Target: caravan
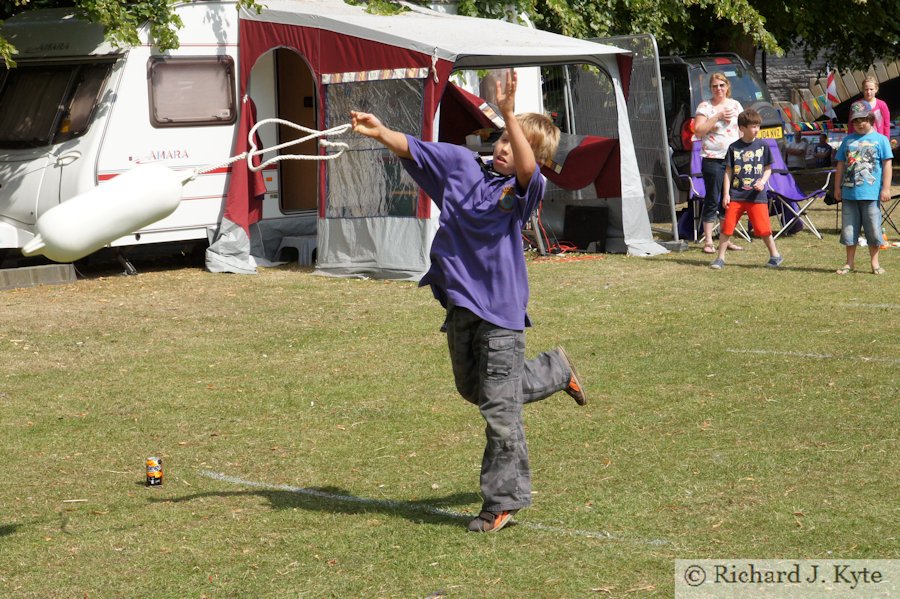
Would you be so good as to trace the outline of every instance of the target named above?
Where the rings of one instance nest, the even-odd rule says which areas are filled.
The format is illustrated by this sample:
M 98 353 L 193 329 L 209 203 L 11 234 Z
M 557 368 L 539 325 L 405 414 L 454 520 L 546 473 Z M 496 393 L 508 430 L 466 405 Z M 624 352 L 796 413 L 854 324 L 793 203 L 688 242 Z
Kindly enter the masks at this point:
M 16 69 L 0 68 L 0 251 L 21 249 L 34 235 L 37 219 L 53 206 L 84 193 L 140 164 L 159 163 L 179 172 L 221 165 L 187 182 L 179 207 L 167 218 L 112 240 L 111 247 L 190 240 L 211 241 L 206 264 L 211 271 L 252 272 L 260 260 L 275 260 L 293 252 L 325 273 L 417 278 L 428 268 L 428 250 L 437 222 L 436 210 L 391 157 L 368 141 L 347 135 L 352 150 L 334 161 L 286 160 L 253 174 L 242 161 L 228 164 L 227 159 L 248 149 L 247 134 L 255 122 L 276 117 L 321 131 L 346 122 L 351 108 L 376 112 L 395 127 L 423 137 L 465 143 L 466 135 L 494 126 L 467 97 L 478 97 L 477 76 L 502 67 L 534 67 L 542 90 L 527 108 L 552 112 L 571 125 L 576 114 L 590 116 L 567 128 L 577 147 L 603 147 L 599 164 L 583 155 L 570 162 L 591 165 L 587 177 L 560 177 L 578 182 L 578 189 L 556 189 L 551 200 L 609 207 L 608 249 L 643 254 L 663 252 L 652 240 L 625 102 L 630 55 L 619 48 L 573 39 L 503 22 L 444 14 L 406 3 L 402 13 L 384 17 L 338 0 L 271 0 L 261 13 L 235 10 L 234 2 L 191 2 L 175 7 L 184 24 L 178 50 L 159 52 L 145 36 L 143 45 L 124 49 L 107 44 L 101 28 L 60 9 L 24 12 L 6 22 L 2 32 L 19 50 Z M 271 147 L 301 136 L 290 127 L 275 125 L 259 129 L 262 146 Z M 324 156 L 329 150 L 311 141 L 280 152 Z

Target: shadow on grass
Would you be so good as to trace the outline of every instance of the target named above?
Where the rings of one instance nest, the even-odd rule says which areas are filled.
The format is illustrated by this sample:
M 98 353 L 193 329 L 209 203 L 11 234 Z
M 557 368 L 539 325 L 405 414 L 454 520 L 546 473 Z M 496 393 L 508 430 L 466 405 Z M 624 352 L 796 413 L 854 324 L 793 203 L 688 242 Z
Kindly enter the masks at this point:
M 20 525 L 10 524 L 8 525 L 0 525 L 0 537 L 12 535 L 19 527 Z
M 784 264 L 777 269 L 768 268 L 764 261 L 752 264 L 737 264 L 726 260 L 726 269 L 730 269 L 737 268 L 755 270 L 772 270 L 798 272 L 823 273 L 833 274 L 844 258 L 841 254 L 836 254 L 837 257 L 835 263 L 838 265 L 833 268 L 826 268 L 797 265 L 792 264 L 786 259 Z M 704 255 L 704 257 L 694 260 L 683 258 L 670 259 L 669 262 L 701 268 L 712 271 L 708 266 L 716 256 L 712 255 Z M 710 257 L 705 260 L 706 256 Z
M 174 498 L 152 498 L 148 500 L 153 503 L 185 502 L 212 497 L 227 498 L 232 497 L 258 496 L 267 499 L 274 509 L 298 509 L 346 514 L 382 513 L 393 516 L 400 515 L 414 522 L 458 526 L 460 522 L 467 522 L 478 513 L 466 514 L 438 507 L 434 504 L 453 505 L 480 503 L 481 499 L 477 493 L 455 493 L 442 498 L 430 498 L 426 500 L 410 500 L 406 501 L 374 499 L 350 495 L 348 491 L 335 487 L 310 487 L 312 488 L 260 489 L 196 493 Z

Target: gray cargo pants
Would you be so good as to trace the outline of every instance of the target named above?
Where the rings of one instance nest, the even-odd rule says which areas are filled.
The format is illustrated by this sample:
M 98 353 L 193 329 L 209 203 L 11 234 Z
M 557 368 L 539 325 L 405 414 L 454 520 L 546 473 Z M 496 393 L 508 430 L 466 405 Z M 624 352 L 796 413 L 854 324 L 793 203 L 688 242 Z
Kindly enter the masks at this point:
M 446 328 L 450 357 L 457 389 L 464 399 L 478 406 L 486 423 L 486 443 L 482 463 L 480 481 L 484 510 L 496 512 L 525 508 L 531 504 L 531 486 L 529 460 L 523 425 L 522 405 L 540 400 L 567 387 L 571 375 L 566 362 L 558 351 L 545 352 L 530 360 L 525 360 L 525 332 L 500 328 L 483 320 L 467 309 L 452 306 L 447 313 Z

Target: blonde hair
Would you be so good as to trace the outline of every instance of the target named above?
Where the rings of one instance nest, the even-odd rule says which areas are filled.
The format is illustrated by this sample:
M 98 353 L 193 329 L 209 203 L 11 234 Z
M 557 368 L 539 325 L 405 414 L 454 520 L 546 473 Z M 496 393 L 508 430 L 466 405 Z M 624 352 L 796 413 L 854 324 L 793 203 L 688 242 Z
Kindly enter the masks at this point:
M 874 76 L 866 76 L 863 81 L 863 87 L 864 87 L 866 83 L 870 83 L 874 84 L 876 93 L 878 91 L 879 91 L 880 86 L 878 81 L 876 77 Z
M 712 85 L 714 81 L 719 80 L 726 84 L 726 97 L 731 98 L 732 94 L 730 82 L 724 74 L 720 72 L 715 72 L 711 74 L 709 84 L 711 91 L 712 89 Z
M 517 120 L 534 153 L 537 163 L 543 163 L 553 158 L 559 145 L 560 131 L 550 118 L 541 114 L 529 112 L 515 115 Z

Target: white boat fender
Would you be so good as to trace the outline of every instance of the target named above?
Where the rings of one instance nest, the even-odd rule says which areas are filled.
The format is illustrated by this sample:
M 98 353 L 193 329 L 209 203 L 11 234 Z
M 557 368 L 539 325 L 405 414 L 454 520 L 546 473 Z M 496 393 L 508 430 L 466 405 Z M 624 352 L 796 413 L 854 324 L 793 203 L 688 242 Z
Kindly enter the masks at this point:
M 121 237 L 139 230 L 172 214 L 181 202 L 183 186 L 201 174 L 246 158 L 250 171 L 258 171 L 269 165 L 286 159 L 299 160 L 334 160 L 349 148 L 348 144 L 318 139 L 322 147 L 339 149 L 336 153 L 321 155 L 279 154 L 254 167 L 252 158 L 313 139 L 342 134 L 351 129 L 348 123 L 323 131 L 308 128 L 280 119 L 266 119 L 253 126 L 249 132 L 248 139 L 251 150 L 230 158 L 226 162 L 196 170 L 178 173 L 159 163 L 142 164 L 89 191 L 61 203 L 41 215 L 36 223 L 37 235 L 21 249 L 25 257 L 40 254 L 56 262 L 73 262 L 111 243 Z M 270 122 L 289 126 L 309 134 L 305 137 L 289 141 L 268 149 L 258 149 L 254 142 L 257 128 Z
M 21 249 L 25 256 L 41 254 L 56 262 L 72 262 L 102 248 L 121 236 L 140 229 L 170 215 L 178 206 L 182 198 L 183 183 L 195 176 L 193 172 L 179 174 L 164 165 L 154 163 L 140 165 L 94 188 L 50 209 L 39 218 L 36 226 L 38 234 Z

